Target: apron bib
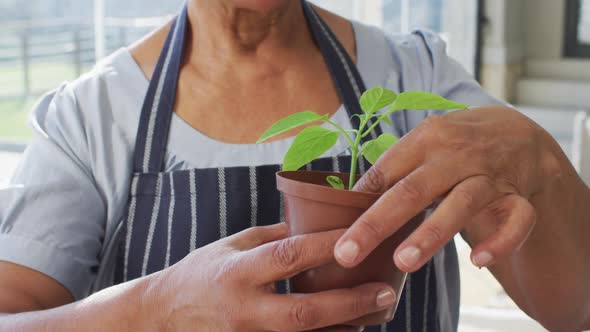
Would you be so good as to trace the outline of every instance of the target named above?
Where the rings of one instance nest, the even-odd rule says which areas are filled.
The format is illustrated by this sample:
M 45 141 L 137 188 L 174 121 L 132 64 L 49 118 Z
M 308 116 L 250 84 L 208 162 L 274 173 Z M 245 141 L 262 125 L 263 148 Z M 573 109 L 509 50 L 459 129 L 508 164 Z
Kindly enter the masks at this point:
M 257 225 L 269 225 L 284 221 L 284 211 L 282 198 L 276 187 L 275 173 L 281 169 L 281 165 L 266 165 L 253 167 L 210 168 L 163 172 L 168 135 L 182 59 L 187 23 L 186 5 L 173 24 L 160 55 L 147 92 L 141 112 L 134 154 L 134 170 L 126 212 L 124 217 L 115 267 L 115 283 L 124 282 L 162 270 L 179 261 L 192 251 L 227 236 Z M 358 100 L 366 88 L 356 67 L 333 33 L 307 1 L 301 1 L 305 16 L 314 39 L 321 51 L 331 74 L 335 86 L 349 116 L 362 113 Z M 364 331 L 439 331 L 435 276 L 432 261 L 422 269 L 408 276 L 395 319 L 388 324 L 368 328 Z M 347 172 L 350 168 L 351 156 L 318 159 L 304 167 L 309 170 Z M 361 174 L 371 166 L 361 157 L 359 161 L 359 170 Z M 277 292 L 288 292 L 288 281 L 279 282 Z M 378 125 L 367 139 L 372 139 L 381 134 L 381 129 Z M 354 128 L 358 126 L 358 118 L 354 117 L 351 121 Z

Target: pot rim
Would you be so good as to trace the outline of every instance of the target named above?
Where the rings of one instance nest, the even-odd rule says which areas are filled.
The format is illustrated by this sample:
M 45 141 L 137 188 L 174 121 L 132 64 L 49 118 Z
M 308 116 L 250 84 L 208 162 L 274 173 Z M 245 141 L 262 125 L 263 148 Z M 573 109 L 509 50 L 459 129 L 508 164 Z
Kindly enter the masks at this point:
M 305 199 L 337 205 L 367 209 L 375 203 L 382 195 L 382 193 L 376 193 L 336 189 L 329 186 L 324 186 L 313 183 L 306 182 L 289 177 L 290 174 L 310 174 L 321 175 L 325 177 L 332 175 L 340 176 L 345 175 L 347 179 L 349 173 L 316 171 L 309 171 L 304 170 L 300 171 L 280 171 L 276 173 L 277 181 L 277 189 L 285 194 Z

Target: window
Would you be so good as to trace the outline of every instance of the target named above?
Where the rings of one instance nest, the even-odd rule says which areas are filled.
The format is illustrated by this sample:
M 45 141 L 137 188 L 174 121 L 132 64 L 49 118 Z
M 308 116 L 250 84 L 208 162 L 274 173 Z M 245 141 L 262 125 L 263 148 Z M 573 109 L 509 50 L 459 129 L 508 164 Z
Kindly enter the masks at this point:
M 590 0 L 568 0 L 567 3 L 566 13 L 565 44 L 564 54 L 568 57 L 590 57 Z
M 442 38 L 448 43 L 448 53 L 473 74 L 475 70 L 475 62 L 477 31 L 477 19 L 478 1 L 470 0 L 310 0 L 315 4 L 335 12 L 345 17 L 380 27 L 386 31 L 392 33 L 401 32 L 406 33 L 418 28 L 431 30 L 440 33 Z
M 34 1 L 0 0 L 0 149 L 21 150 L 32 134 L 25 123 L 29 112 L 40 95 L 58 86 L 61 82 L 74 79 L 91 68 L 97 60 L 117 49 L 134 41 L 161 24 L 177 11 L 182 1 L 136 0 L 119 1 L 109 0 L 52 0 Z

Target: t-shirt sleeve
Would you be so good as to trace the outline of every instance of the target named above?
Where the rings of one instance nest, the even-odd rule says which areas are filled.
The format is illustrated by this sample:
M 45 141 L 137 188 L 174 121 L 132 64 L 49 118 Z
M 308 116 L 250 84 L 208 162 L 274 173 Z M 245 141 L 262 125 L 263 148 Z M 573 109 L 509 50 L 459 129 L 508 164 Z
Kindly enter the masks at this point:
M 467 105 L 471 107 L 496 104 L 497 105 L 507 105 L 503 101 L 496 99 L 484 90 L 471 74 L 466 71 L 459 63 L 448 55 L 446 44 L 439 35 L 433 32 L 421 30 L 417 30 L 409 34 L 399 34 L 387 36 L 391 50 L 394 70 L 387 81 L 387 86 L 398 87 L 400 91 L 425 91 L 435 93 L 447 98 Z M 398 128 L 398 133 L 403 135 L 415 127 L 430 114 L 441 114 L 445 111 L 431 111 L 427 112 L 409 110 L 395 113 L 392 117 L 392 121 L 404 124 L 402 128 Z
M 469 105 L 470 107 L 497 104 L 507 104 L 493 97 L 483 89 L 471 74 L 466 71 L 464 67 L 448 55 L 447 50 L 447 45 L 439 35 L 433 32 L 418 30 L 413 33 L 418 48 L 423 48 L 425 63 L 427 69 L 426 73 L 430 73 L 425 79 L 426 86 L 430 92 L 435 93 L 452 100 Z
M 41 272 L 54 279 L 67 288 L 77 300 L 87 294 L 93 280 L 98 263 L 98 258 L 104 234 L 106 209 L 104 200 L 96 186 L 90 167 L 90 156 L 87 147 L 84 121 L 78 109 L 74 92 L 65 84 L 57 90 L 43 97 L 32 112 L 31 121 L 35 136 L 25 152 L 18 168 L 8 186 L 0 189 L 0 260 L 19 264 Z

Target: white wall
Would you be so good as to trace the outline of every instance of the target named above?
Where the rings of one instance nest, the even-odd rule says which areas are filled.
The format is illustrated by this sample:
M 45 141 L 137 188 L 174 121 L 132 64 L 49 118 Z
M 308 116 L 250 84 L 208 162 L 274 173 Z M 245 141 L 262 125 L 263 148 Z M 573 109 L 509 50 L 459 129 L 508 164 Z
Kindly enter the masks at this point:
M 525 46 L 523 77 L 517 82 L 517 102 L 523 104 L 563 108 L 590 110 L 590 59 L 583 59 L 565 58 L 563 54 L 565 27 L 565 10 L 566 0 L 525 0 L 525 9 L 521 16 L 524 22 Z
M 583 80 L 590 81 L 590 59 L 582 59 L 564 58 L 562 55 L 564 36 L 565 16 L 565 0 L 524 0 L 526 9 L 523 13 L 522 17 L 524 22 L 525 31 L 525 54 L 526 58 L 525 69 L 525 75 L 530 77 L 564 79 L 571 80 Z
M 526 30 L 526 53 L 527 57 L 539 59 L 556 59 L 561 58 L 564 30 L 565 0 L 525 0 L 526 10 L 523 16 Z
M 493 95 L 500 99 L 512 101 L 516 98 L 516 84 L 522 73 L 524 50 L 524 27 L 522 16 L 524 11 L 523 0 L 487 0 L 485 4 L 485 14 L 488 20 L 483 29 L 482 69 L 482 85 Z
M 482 76 L 484 87 L 497 97 L 516 103 L 543 106 L 590 109 L 590 59 L 575 59 L 563 57 L 566 0 L 487 0 L 485 8 L 489 21 L 484 31 L 484 42 Z

